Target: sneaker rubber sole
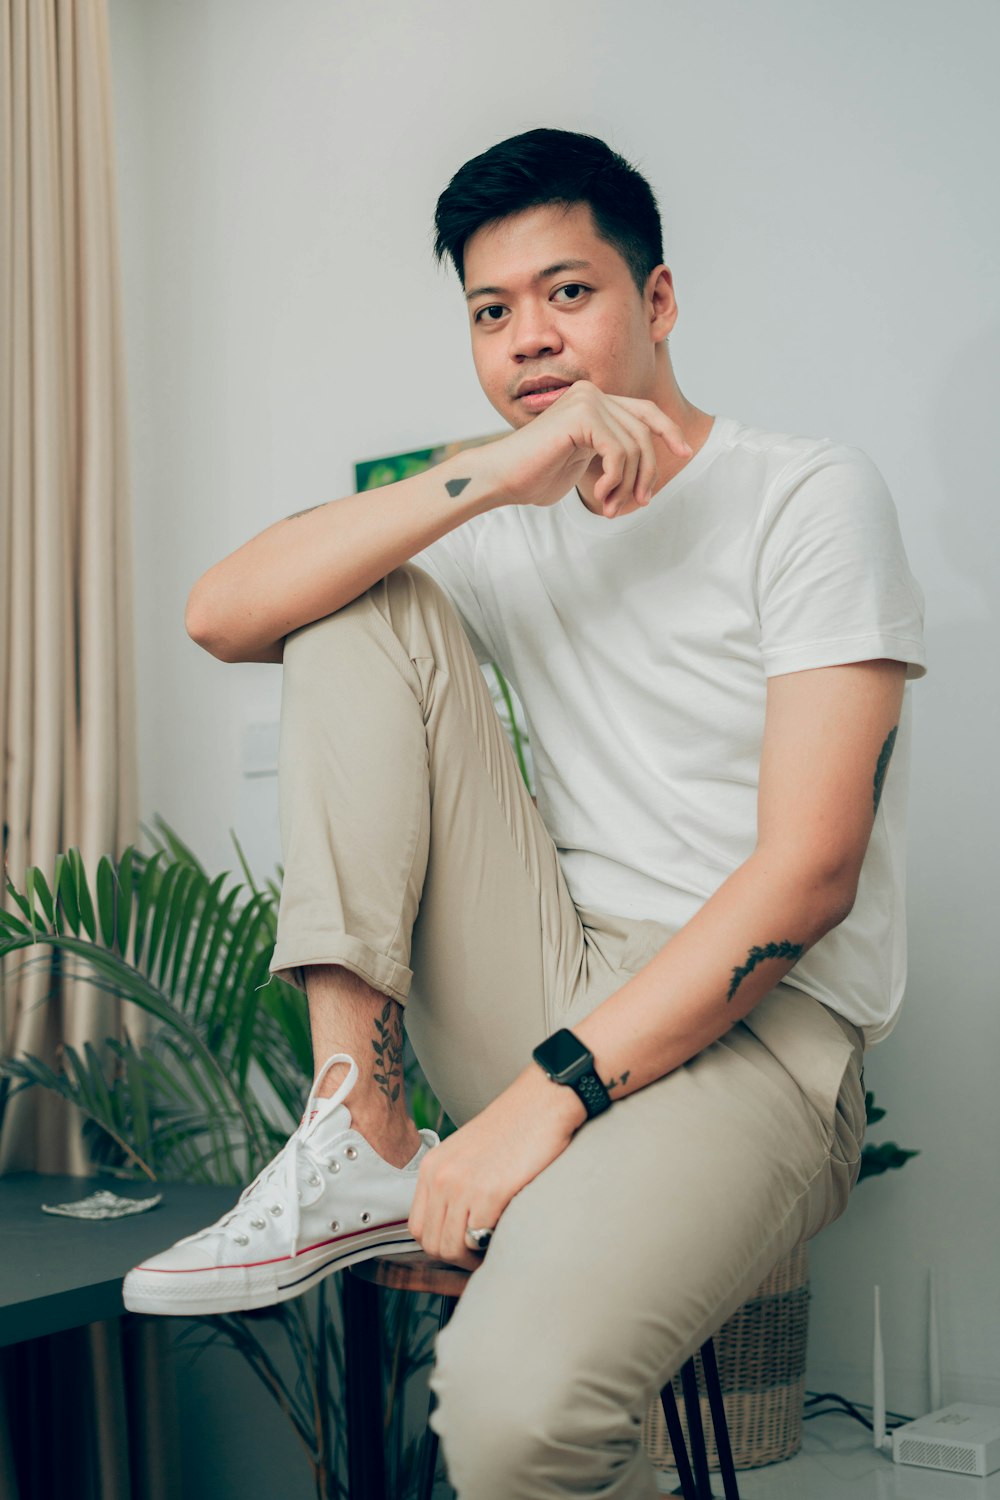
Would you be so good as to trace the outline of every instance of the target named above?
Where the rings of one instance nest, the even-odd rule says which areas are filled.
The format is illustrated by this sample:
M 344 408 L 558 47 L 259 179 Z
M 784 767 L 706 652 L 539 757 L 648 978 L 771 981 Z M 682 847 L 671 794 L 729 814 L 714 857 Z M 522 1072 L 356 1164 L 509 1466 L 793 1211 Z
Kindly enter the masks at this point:
M 175 1270 L 144 1269 L 141 1265 L 130 1271 L 123 1282 L 123 1301 L 128 1312 L 195 1316 L 251 1310 L 283 1302 L 303 1294 L 329 1274 L 376 1255 L 417 1253 L 423 1248 L 407 1231 L 405 1219 L 376 1228 L 342 1235 L 301 1250 L 296 1255 L 256 1263 Z M 240 1278 L 240 1286 L 226 1287 L 227 1274 Z M 200 1278 L 206 1284 L 198 1291 L 196 1281 Z

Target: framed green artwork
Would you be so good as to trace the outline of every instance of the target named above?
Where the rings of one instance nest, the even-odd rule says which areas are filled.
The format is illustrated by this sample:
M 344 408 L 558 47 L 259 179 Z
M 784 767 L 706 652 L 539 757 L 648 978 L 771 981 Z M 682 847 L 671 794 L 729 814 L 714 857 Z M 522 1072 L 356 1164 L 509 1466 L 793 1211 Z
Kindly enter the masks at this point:
M 356 492 L 361 492 L 405 479 L 434 466 L 461 451 L 493 442 L 509 434 L 502 432 L 447 443 L 443 443 L 430 447 L 357 462 L 354 466 Z

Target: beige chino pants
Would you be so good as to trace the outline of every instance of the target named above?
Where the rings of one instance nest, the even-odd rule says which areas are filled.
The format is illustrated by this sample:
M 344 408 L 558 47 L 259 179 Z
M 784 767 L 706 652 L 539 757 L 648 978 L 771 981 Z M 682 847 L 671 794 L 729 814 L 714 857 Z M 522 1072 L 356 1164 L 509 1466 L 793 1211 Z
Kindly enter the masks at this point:
M 650 1500 L 657 1494 L 652 1466 L 639 1443 L 640 1424 L 652 1395 L 754 1290 L 783 1255 L 842 1214 L 857 1177 L 865 1125 L 862 1031 L 806 993 L 780 982 L 743 1020 L 693 1058 L 581 1126 L 564 1152 L 513 1198 L 436 1347 L 433 1423 L 459 1500 L 551 1500 L 565 1495 Z M 514 1079 L 543 1037 L 586 1016 L 653 956 L 672 935 L 660 924 L 574 907 L 550 835 L 529 796 L 480 668 L 451 602 L 426 572 L 412 562 L 394 570 L 347 606 L 292 633 L 285 641 L 278 790 L 284 873 L 272 970 L 303 987 L 300 966 L 338 962 L 404 1005 L 406 1032 L 429 1081 L 455 1124 L 467 1122 Z

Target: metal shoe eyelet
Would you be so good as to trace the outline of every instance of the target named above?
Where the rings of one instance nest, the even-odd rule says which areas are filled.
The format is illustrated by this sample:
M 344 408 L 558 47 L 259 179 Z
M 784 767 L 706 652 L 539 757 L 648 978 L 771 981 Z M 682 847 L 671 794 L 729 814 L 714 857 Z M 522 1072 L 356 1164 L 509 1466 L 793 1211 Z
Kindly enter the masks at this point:
M 371 1218 L 371 1213 L 367 1211 L 363 1211 L 360 1216 L 361 1222 L 366 1224 L 370 1222 Z
M 246 1245 L 249 1241 L 249 1236 L 240 1232 L 234 1236 L 236 1242 L 242 1245 Z
M 320 1181 L 319 1175 L 314 1173 L 315 1174 L 311 1174 L 308 1180 L 311 1185 L 317 1185 Z
M 357 1149 L 353 1146 L 348 1146 L 345 1150 L 345 1157 L 351 1160 L 357 1159 L 358 1154 Z
M 283 1209 L 281 1204 L 275 1204 L 270 1206 L 269 1210 L 271 1214 L 276 1216 L 282 1214 Z
M 340 1229 L 340 1223 L 336 1220 L 332 1220 L 330 1226 L 331 1230 L 335 1232 Z
M 262 1217 L 260 1218 L 255 1218 L 251 1220 L 252 1226 L 259 1229 L 266 1227 L 266 1220 Z
M 331 1173 L 337 1173 L 341 1169 L 339 1161 L 332 1160 L 327 1163 L 328 1168 Z

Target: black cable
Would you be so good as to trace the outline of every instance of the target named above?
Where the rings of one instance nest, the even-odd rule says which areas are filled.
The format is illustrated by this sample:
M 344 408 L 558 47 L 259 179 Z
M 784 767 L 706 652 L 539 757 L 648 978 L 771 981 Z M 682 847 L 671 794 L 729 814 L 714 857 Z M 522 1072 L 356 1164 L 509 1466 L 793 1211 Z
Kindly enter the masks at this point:
M 831 1414 L 844 1414 L 849 1415 L 870 1431 L 874 1430 L 873 1423 L 863 1416 L 859 1408 L 869 1411 L 873 1410 L 872 1405 L 865 1403 L 853 1403 L 836 1393 L 828 1392 L 822 1393 L 806 1392 L 807 1399 L 804 1404 L 804 1420 Z M 886 1432 L 892 1431 L 895 1426 L 901 1426 L 915 1419 L 909 1416 L 894 1412 L 887 1412 L 886 1416 L 899 1417 L 899 1422 L 892 1424 L 886 1423 Z M 835 1406 L 809 1411 L 810 1406 L 816 1408 L 820 1402 L 834 1402 Z

